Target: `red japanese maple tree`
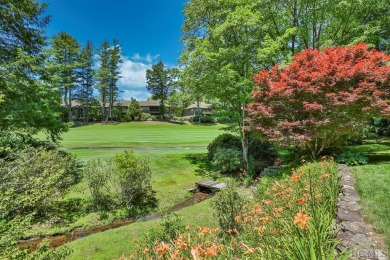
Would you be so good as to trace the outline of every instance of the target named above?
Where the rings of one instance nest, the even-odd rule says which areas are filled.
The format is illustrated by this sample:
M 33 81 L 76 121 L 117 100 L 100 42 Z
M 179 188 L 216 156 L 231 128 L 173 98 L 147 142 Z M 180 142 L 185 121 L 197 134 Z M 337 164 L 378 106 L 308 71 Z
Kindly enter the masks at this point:
M 268 139 L 286 145 L 297 145 L 308 150 L 312 158 L 317 158 L 325 148 L 331 147 L 338 143 L 342 137 L 359 131 L 369 118 L 379 115 L 386 116 L 390 115 L 389 93 L 390 89 L 390 56 L 374 49 L 368 49 L 366 44 L 362 43 L 357 45 L 346 47 L 333 47 L 320 50 L 306 50 L 294 56 L 293 61 L 288 67 L 281 69 L 277 66 L 268 71 L 262 71 L 252 77 L 258 86 L 257 90 L 253 91 L 254 102 L 248 105 L 249 121 L 252 129 L 263 134 Z

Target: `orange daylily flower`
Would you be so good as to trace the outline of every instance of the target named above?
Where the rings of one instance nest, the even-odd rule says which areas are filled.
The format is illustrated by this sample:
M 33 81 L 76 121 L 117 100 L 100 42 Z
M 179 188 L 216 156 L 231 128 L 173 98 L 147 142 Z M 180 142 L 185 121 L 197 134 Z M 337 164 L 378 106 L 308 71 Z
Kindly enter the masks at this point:
M 240 215 L 238 215 L 234 218 L 237 223 L 240 223 L 241 221 L 242 216 Z
M 297 198 L 297 202 L 300 204 L 304 204 L 305 202 L 305 198 L 299 198 L 298 200 Z
M 200 235 L 205 235 L 209 234 L 210 229 L 207 227 L 199 227 L 200 231 Z
M 268 216 L 264 216 L 266 217 L 262 217 L 259 219 L 261 222 L 268 223 L 269 223 L 270 219 L 270 217 Z
M 212 245 L 206 249 L 205 254 L 206 258 L 207 257 L 217 256 L 217 253 L 221 251 L 223 246 L 222 245 L 218 245 L 218 246 L 214 244 Z
M 184 249 L 187 245 L 187 243 L 180 238 L 178 238 L 176 239 L 176 243 L 177 247 L 181 250 Z
M 306 229 L 307 225 L 307 221 L 310 219 L 312 219 L 307 215 L 306 215 L 300 212 L 299 212 L 295 215 L 293 223 L 299 226 L 302 230 Z
M 163 241 L 161 244 L 161 246 L 157 246 L 155 249 L 155 251 L 161 254 L 161 255 L 165 255 L 166 253 L 169 249 L 169 245 L 164 243 Z
M 321 198 L 321 194 L 316 194 L 315 197 L 316 199 L 320 199 Z
M 180 254 L 179 250 L 175 250 L 171 256 L 171 259 L 179 259 L 179 254 Z
M 144 253 L 142 254 L 147 254 L 149 251 L 149 249 L 145 247 L 142 252 Z
M 327 173 L 320 175 L 319 179 L 320 177 L 320 179 L 327 178 L 328 178 L 332 175 L 330 173 Z
M 264 226 L 260 226 L 258 227 L 254 227 L 254 230 L 258 231 L 259 233 L 263 233 L 264 231 Z
M 293 182 L 299 182 L 301 175 L 293 175 L 292 177 L 291 175 L 290 181 Z

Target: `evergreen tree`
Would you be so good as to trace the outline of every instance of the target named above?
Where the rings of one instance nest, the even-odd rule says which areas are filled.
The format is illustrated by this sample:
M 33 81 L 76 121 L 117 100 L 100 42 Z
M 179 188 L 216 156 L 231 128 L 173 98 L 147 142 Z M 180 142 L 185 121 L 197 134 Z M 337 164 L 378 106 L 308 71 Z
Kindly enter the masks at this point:
M 95 81 L 94 76 L 95 74 L 93 56 L 93 45 L 91 41 L 87 41 L 85 47 L 81 50 L 80 57 L 79 85 L 79 89 L 77 95 L 79 100 L 81 104 L 83 115 L 83 121 L 87 123 L 89 122 L 89 107 L 93 98 L 93 89 Z
M 131 100 L 128 107 L 126 115 L 126 119 L 129 121 L 137 121 L 141 120 L 141 115 L 142 117 L 143 110 L 140 106 L 139 102 L 135 99 L 131 98 Z
M 59 92 L 52 88 L 44 81 L 47 77 L 47 73 L 44 67 L 44 57 L 42 50 L 46 43 L 43 34 L 43 30 L 49 21 L 49 17 L 43 15 L 47 5 L 31 0 L 5 0 L 0 3 L 0 110 L 0 135 L 16 131 L 23 134 L 31 135 L 40 130 L 43 130 L 49 134 L 52 139 L 57 139 L 64 128 L 58 119 L 60 107 L 59 106 L 60 97 Z
M 108 91 L 110 78 L 109 76 L 110 72 L 109 67 L 109 56 L 110 58 L 109 52 L 110 54 L 109 47 L 110 49 L 109 43 L 106 39 L 101 45 L 98 51 L 99 58 L 98 59 L 98 65 L 99 67 L 97 73 L 97 87 L 99 91 L 100 95 L 99 100 L 101 103 L 102 115 L 102 119 L 106 119 L 106 112 L 105 108 L 108 100 Z
M 99 58 L 98 62 L 99 68 L 97 72 L 97 86 L 100 93 L 100 100 L 102 107 L 102 113 L 103 117 L 107 122 L 108 118 L 112 119 L 112 110 L 114 101 L 116 101 L 119 93 L 117 86 L 117 81 L 120 77 L 119 65 L 122 61 L 120 57 L 120 51 L 121 49 L 117 40 L 113 41 L 114 46 L 111 47 L 108 41 L 106 39 L 100 47 L 98 51 Z M 108 113 L 106 113 L 106 107 L 108 103 Z
M 119 44 L 118 40 L 114 39 L 113 41 L 113 45 L 110 50 L 109 53 L 109 78 L 110 78 L 108 87 L 109 89 L 109 117 L 112 121 L 113 115 L 113 105 L 114 103 L 117 99 L 119 94 L 119 90 L 117 86 L 117 82 L 120 77 L 122 77 L 120 75 L 119 64 L 123 62 L 122 61 L 120 56 L 120 52 L 121 48 Z
M 160 108 L 161 118 L 164 119 L 165 115 L 165 102 L 171 94 L 175 92 L 176 86 L 176 79 L 178 72 L 176 68 L 170 69 L 166 68 L 166 67 L 162 61 L 160 61 L 151 67 L 153 68 L 146 70 L 147 87 L 146 85 L 147 90 L 151 92 L 153 99 L 160 99 Z
M 80 67 L 79 56 L 80 45 L 78 44 L 77 40 L 67 33 L 65 32 L 61 32 L 57 35 L 53 36 L 51 45 L 51 49 L 47 52 L 50 54 L 49 66 L 51 70 L 52 74 L 52 78 L 53 84 L 61 90 L 63 94 L 63 98 L 68 114 L 68 121 L 73 121 L 72 108 L 72 101 L 75 97 L 74 91 L 75 91 L 78 81 L 78 68 Z

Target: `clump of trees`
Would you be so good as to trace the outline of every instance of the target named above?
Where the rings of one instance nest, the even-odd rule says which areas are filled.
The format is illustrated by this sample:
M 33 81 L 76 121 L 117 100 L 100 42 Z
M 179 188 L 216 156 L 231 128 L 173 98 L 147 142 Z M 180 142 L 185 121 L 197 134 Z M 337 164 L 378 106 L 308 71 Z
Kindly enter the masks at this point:
M 253 0 L 211 1 L 191 0 L 185 3 L 183 12 L 185 20 L 182 30 L 182 40 L 184 47 L 180 61 L 182 65 L 181 80 L 193 95 L 215 100 L 222 104 L 226 115 L 234 130 L 241 135 L 244 165 L 249 168 L 249 155 L 248 151 L 249 133 L 245 131 L 247 112 L 245 108 L 252 100 L 251 92 L 256 88 L 251 76 L 260 70 L 268 70 L 276 64 L 290 64 L 292 56 L 306 49 L 321 49 L 328 46 L 343 46 L 364 42 L 381 50 L 389 52 L 389 40 L 390 32 L 388 23 L 389 9 L 387 0 L 380 0 L 357 1 L 349 0 L 344 1 L 332 0 L 321 1 Z
M 277 65 L 270 70 L 262 71 L 253 76 L 258 88 L 253 94 L 254 102 L 248 106 L 248 112 L 251 117 L 251 125 L 253 130 L 260 133 L 267 139 L 284 146 L 296 146 L 308 152 L 313 159 L 318 158 L 325 149 L 343 145 L 346 136 L 356 135 L 367 123 L 372 117 L 380 115 L 390 116 L 390 105 L 388 101 L 389 94 L 388 90 L 390 75 L 390 56 L 375 49 L 369 49 L 365 43 L 346 47 L 333 47 L 322 50 L 306 50 L 294 56 L 293 61 L 288 67 L 280 69 Z

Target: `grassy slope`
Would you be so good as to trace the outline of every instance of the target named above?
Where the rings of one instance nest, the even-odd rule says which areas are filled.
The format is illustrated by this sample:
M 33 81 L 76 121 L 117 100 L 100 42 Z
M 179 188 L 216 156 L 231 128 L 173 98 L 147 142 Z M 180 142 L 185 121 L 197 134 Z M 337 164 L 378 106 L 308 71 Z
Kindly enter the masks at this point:
M 190 195 L 187 190 L 193 187 L 196 181 L 217 176 L 204 161 L 207 144 L 223 131 L 219 130 L 224 126 L 218 125 L 205 126 L 201 125 L 185 125 L 156 122 L 138 122 L 136 123 L 108 124 L 99 124 L 72 128 L 64 135 L 60 145 L 64 148 L 77 148 L 66 152 L 74 154 L 81 163 L 91 159 L 110 157 L 126 148 L 122 147 L 131 144 L 142 149 L 133 151 L 138 155 L 148 157 L 150 161 L 152 170 L 152 182 L 160 207 L 165 207 L 183 201 Z M 99 220 L 95 212 L 82 217 L 67 226 L 59 227 L 45 226 L 37 226 L 26 235 L 32 236 L 45 234 L 62 233 L 74 228 L 81 227 L 89 228 L 98 225 L 105 225 L 110 223 L 113 219 Z M 82 181 L 73 188 L 66 198 L 83 198 L 88 190 Z M 111 147 L 119 145 L 123 148 L 99 148 L 108 143 Z M 183 147 L 185 143 L 193 147 L 189 149 L 171 149 Z M 143 142 L 134 145 L 139 137 L 143 136 Z M 94 149 L 82 149 L 82 147 L 90 147 Z M 171 147 L 165 150 L 164 147 Z M 159 146 L 158 150 L 154 149 Z
M 153 187 L 157 192 L 160 205 L 170 205 L 183 200 L 189 195 L 187 189 L 194 186 L 194 181 L 215 176 L 203 159 L 207 150 L 203 148 L 172 150 L 154 150 L 153 147 L 206 147 L 208 143 L 220 133 L 221 126 L 180 125 L 164 123 L 125 123 L 113 125 L 96 125 L 73 128 L 63 136 L 61 146 L 65 148 L 99 147 L 104 146 L 136 146 L 147 150 L 135 150 L 136 154 L 148 157 L 151 163 Z M 131 253 L 133 245 L 130 240 L 139 237 L 157 223 L 158 219 L 146 222 L 140 222 L 127 226 L 93 235 L 67 244 L 74 251 L 69 259 L 110 259 Z M 210 200 L 209 200 L 184 209 L 178 212 L 184 218 L 186 223 L 196 225 L 217 226 L 210 212 Z M 81 149 L 67 150 L 76 156 L 79 160 L 83 162 L 89 159 L 111 157 L 125 148 L 99 148 L 97 149 Z M 73 197 L 82 196 L 76 188 L 69 196 Z M 78 188 L 84 188 L 81 183 Z
M 138 239 L 152 227 L 156 226 L 159 220 L 158 219 L 145 222 L 138 222 L 130 225 L 115 229 L 99 233 L 68 243 L 66 246 L 72 249 L 73 251 L 69 258 L 74 260 L 83 259 L 109 259 L 118 258 L 123 255 L 128 257 L 134 248 L 134 243 L 130 242 L 134 239 Z M 215 227 L 218 225 L 212 216 L 210 209 L 211 200 L 207 200 L 200 203 L 183 209 L 177 212 L 183 218 L 185 223 L 190 223 L 195 226 L 202 226 Z
M 361 198 L 361 202 L 363 209 L 363 213 L 368 221 L 373 224 L 374 227 L 377 232 L 384 234 L 386 242 L 388 248 L 390 248 L 390 141 L 383 141 L 380 143 L 375 144 L 375 143 L 358 146 L 353 148 L 354 151 L 362 153 L 369 157 L 369 165 L 351 167 L 357 181 L 356 187 Z

